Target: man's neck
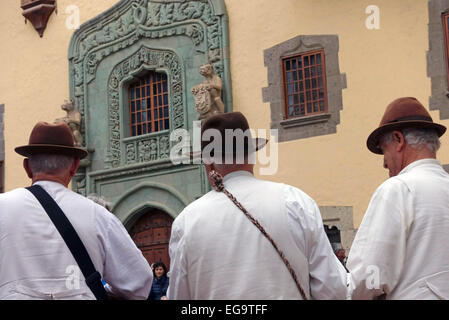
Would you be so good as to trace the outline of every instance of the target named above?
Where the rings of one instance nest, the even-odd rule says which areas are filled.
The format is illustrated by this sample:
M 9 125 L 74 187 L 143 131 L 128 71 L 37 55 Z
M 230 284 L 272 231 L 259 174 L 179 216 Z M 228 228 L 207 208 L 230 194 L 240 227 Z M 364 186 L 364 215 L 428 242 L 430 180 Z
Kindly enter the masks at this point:
M 425 159 L 436 159 L 436 153 L 431 151 L 426 148 L 416 149 L 414 149 L 410 147 L 411 148 L 404 158 L 403 168 L 407 167 L 410 164 L 416 161 L 422 160 Z
M 59 183 L 63 185 L 67 188 L 70 181 L 66 181 L 68 180 L 66 178 L 53 175 L 45 174 L 39 174 L 35 176 L 33 176 L 32 180 L 32 184 L 39 181 L 50 181 Z

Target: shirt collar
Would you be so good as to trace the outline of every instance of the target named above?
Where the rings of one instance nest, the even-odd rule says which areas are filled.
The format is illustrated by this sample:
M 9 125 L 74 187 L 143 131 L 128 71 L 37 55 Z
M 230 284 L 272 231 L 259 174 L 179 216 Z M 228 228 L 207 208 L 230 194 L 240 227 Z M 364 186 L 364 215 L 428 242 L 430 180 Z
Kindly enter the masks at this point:
M 240 171 L 235 171 L 228 174 L 224 176 L 223 181 L 223 182 L 227 182 L 232 179 L 239 177 L 244 177 L 244 176 L 248 177 L 252 177 L 253 175 L 253 174 L 247 171 L 243 170 L 238 170 Z
M 415 161 L 411 163 L 400 171 L 398 175 L 406 173 L 412 170 L 417 167 L 422 166 L 429 166 L 427 165 L 436 166 L 441 166 L 441 164 L 438 160 L 431 158 L 426 158 L 428 159 L 423 159 Z
M 58 182 L 47 180 L 40 180 L 36 182 L 33 185 L 37 184 L 42 186 L 46 186 L 56 188 L 61 188 L 59 187 L 65 188 L 65 186 Z

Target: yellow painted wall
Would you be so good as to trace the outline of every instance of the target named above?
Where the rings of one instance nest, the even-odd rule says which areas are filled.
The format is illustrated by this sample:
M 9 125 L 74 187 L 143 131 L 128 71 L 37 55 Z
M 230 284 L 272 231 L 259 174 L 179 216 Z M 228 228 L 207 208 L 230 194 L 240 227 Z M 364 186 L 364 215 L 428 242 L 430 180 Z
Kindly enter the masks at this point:
M 426 52 L 428 48 L 428 23 L 427 0 L 225 0 L 230 20 L 231 68 L 234 109 L 246 114 L 253 128 L 270 128 L 270 105 L 262 102 L 262 88 L 267 86 L 267 72 L 263 59 L 264 50 L 299 35 L 335 34 L 339 36 L 339 56 L 340 72 L 347 74 L 347 89 L 343 90 L 343 109 L 340 113 L 341 122 L 337 127 L 337 134 L 327 135 L 287 142 L 279 144 L 279 168 L 276 175 L 262 178 L 295 185 L 313 197 L 319 205 L 354 206 L 355 226 L 358 226 L 372 194 L 378 185 L 388 177 L 388 172 L 382 168 L 383 158 L 370 153 L 365 146 L 366 137 L 378 124 L 387 104 L 399 96 L 415 96 L 427 106 L 430 93 L 430 80 L 426 74 Z M 37 120 L 51 121 L 66 114 L 59 107 L 69 97 L 67 52 L 72 31 L 66 28 L 66 7 L 75 3 L 80 9 L 82 23 L 94 17 L 114 5 L 117 0 L 58 0 L 58 14 L 51 17 L 43 38 L 39 37 L 29 22 L 25 26 L 19 1 L 3 0 L 0 4 L 0 18 L 2 22 L 0 37 L 1 48 L 0 53 L 0 102 L 5 104 L 6 191 L 29 184 L 22 166 L 22 158 L 13 151 L 14 147 L 27 143 L 29 133 Z M 365 8 L 369 5 L 377 5 L 380 9 L 380 30 L 368 30 L 365 26 L 366 15 Z M 449 163 L 449 135 L 443 138 L 439 158 L 444 163 Z M 434 120 L 449 127 L 449 120 L 439 121 L 439 112 L 430 112 Z
M 335 34 L 339 36 L 339 58 L 340 72 L 347 74 L 347 89 L 343 89 L 343 109 L 340 113 L 341 122 L 337 127 L 337 134 L 333 134 L 286 142 L 279 144 L 280 165 L 277 175 L 263 178 L 296 185 L 314 198 L 321 205 L 354 206 L 354 224 L 358 226 L 368 205 L 370 197 L 381 182 L 388 178 L 388 171 L 383 168 L 383 157 L 368 152 L 365 139 L 378 124 L 388 103 L 401 96 L 414 96 L 427 107 L 430 94 L 430 80 L 426 72 L 426 52 L 428 48 L 428 21 L 427 0 L 275 0 L 271 1 L 249 0 L 225 0 L 230 18 L 231 67 L 234 108 L 246 114 L 252 127 L 269 129 L 270 117 L 270 103 L 263 103 L 261 88 L 267 86 L 267 70 L 264 66 L 263 55 L 264 50 L 299 35 Z M 380 30 L 368 30 L 365 26 L 366 15 L 365 8 L 370 5 L 377 5 L 380 10 Z M 444 164 L 449 163 L 449 134 L 442 138 L 442 146 L 439 153 L 439 160 Z M 449 126 L 449 120 L 439 121 L 439 112 L 431 111 L 433 120 Z
M 1 0 L 0 5 L 0 21 L 2 21 L 0 29 L 0 68 L 1 72 L 0 83 L 0 102 L 5 104 L 4 122 L 5 126 L 5 192 L 29 184 L 29 180 L 22 166 L 23 158 L 14 152 L 14 148 L 28 143 L 29 134 L 37 121 L 44 121 L 51 122 L 67 114 L 59 108 L 69 96 L 68 67 L 68 49 L 71 37 L 74 31 L 66 28 L 66 21 L 70 15 L 64 11 L 69 6 L 75 4 L 80 8 L 80 23 L 85 22 L 106 10 L 115 4 L 118 0 L 58 0 L 58 14 L 53 13 L 49 20 L 44 36 L 40 38 L 30 22 L 24 23 L 20 1 L 12 0 Z

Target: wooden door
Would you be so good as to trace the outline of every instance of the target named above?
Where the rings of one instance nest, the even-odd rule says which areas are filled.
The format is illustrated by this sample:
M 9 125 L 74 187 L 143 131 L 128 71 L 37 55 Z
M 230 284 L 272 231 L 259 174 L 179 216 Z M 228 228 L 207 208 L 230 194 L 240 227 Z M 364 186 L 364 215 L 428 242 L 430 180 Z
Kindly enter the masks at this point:
M 142 252 L 144 256 L 150 264 L 160 261 L 160 260 L 167 266 L 168 270 L 170 269 L 169 248 L 169 243 L 171 232 L 171 226 L 173 222 L 173 218 L 164 212 L 159 210 L 151 210 L 143 215 L 133 226 L 131 229 L 130 234 L 137 246 Z

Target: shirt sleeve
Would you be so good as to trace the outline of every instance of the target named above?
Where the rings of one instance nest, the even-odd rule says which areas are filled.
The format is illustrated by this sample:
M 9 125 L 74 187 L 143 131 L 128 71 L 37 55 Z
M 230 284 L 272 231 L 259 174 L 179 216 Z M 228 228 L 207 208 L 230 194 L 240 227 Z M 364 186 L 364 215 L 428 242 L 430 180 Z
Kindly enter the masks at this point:
M 185 253 L 185 247 L 186 245 L 184 233 L 185 229 L 185 209 L 175 220 L 172 225 L 171 237 L 169 247 L 169 252 L 171 261 L 170 280 L 167 292 L 167 298 L 170 300 L 190 300 L 191 298 L 188 284 L 187 269 L 187 259 Z
M 110 213 L 106 211 L 100 213 L 104 216 L 97 214 L 97 219 L 104 220 L 107 214 L 108 221 L 97 221 L 97 224 L 100 229 L 99 236 L 101 242 L 104 248 L 105 256 L 103 278 L 108 284 L 107 290 L 119 298 L 137 300 L 144 300 L 148 298 L 151 288 L 153 277 L 152 271 L 148 263 L 127 232 L 120 220 Z
M 304 253 L 308 260 L 309 268 L 310 290 L 311 296 L 315 299 L 339 299 L 343 300 L 347 298 L 347 274 L 345 269 L 334 253 L 323 227 L 322 218 L 318 207 L 315 201 L 297 189 L 292 187 L 288 187 L 286 200 L 287 214 L 289 223 L 290 231 L 297 245 Z
M 405 256 L 407 232 L 410 224 L 406 212 L 411 212 L 413 203 L 410 192 L 406 185 L 398 179 L 389 179 L 377 189 L 371 200 L 355 238 L 348 257 L 347 266 L 350 272 L 351 292 L 352 299 L 372 299 L 385 294 L 389 294 L 396 286 L 403 268 Z

